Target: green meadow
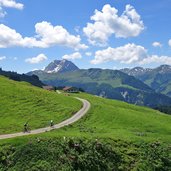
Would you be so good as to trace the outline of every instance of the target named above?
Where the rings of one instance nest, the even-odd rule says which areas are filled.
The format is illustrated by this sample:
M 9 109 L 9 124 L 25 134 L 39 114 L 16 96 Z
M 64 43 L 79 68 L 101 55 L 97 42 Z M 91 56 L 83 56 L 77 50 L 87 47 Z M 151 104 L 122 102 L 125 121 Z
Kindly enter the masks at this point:
M 88 112 L 83 118 L 72 125 L 62 128 L 58 130 L 53 130 L 53 131 L 36 135 L 22 137 L 6 140 L 1 141 L 1 143 L 5 142 L 9 142 L 20 143 L 24 141 L 28 141 L 30 139 L 39 137 L 40 138 L 46 138 L 69 137 L 95 139 L 106 139 L 121 140 L 125 141 L 138 143 L 145 142 L 152 142 L 157 141 L 169 144 L 171 143 L 171 119 L 170 115 L 165 114 L 158 111 L 146 107 L 142 107 L 125 103 L 120 101 L 112 100 L 107 99 L 98 97 L 84 93 L 77 94 L 72 94 L 72 96 L 78 96 L 82 98 L 87 99 L 91 104 L 91 108 Z M 60 97 L 65 97 L 62 93 Z
M 31 128 L 32 129 L 48 126 L 51 119 L 56 123 L 57 123 L 73 115 L 72 114 L 80 109 L 82 104 L 77 100 L 72 97 L 77 96 L 86 99 L 91 103 L 91 107 L 87 114 L 83 118 L 72 125 L 57 130 L 30 137 L 60 137 L 66 136 L 70 137 L 103 138 L 108 138 L 132 141 L 156 141 L 156 140 L 169 143 L 171 142 L 171 116 L 149 108 L 134 105 L 119 101 L 107 99 L 84 93 L 71 94 L 70 96 L 65 96 L 64 93 L 58 94 L 55 92 L 51 92 L 32 86 L 27 83 L 21 82 L 21 83 L 13 81 L 3 77 L 0 77 L 0 82 L 1 94 L 0 99 L 1 103 L 0 110 L 0 134 L 22 131 L 24 122 L 28 121 Z
M 77 111 L 81 108 L 81 102 L 73 98 L 60 95 L 55 92 L 50 92 L 46 90 L 41 89 L 24 82 L 17 82 L 4 77 L 0 76 L 0 130 L 0 134 L 19 132 L 23 131 L 23 126 L 27 121 L 29 126 L 31 130 L 38 128 L 49 126 L 50 120 L 54 120 L 54 123 L 58 123 L 65 119 L 70 117 Z
M 45 133 L 39 136 L 46 137 L 54 137 L 58 136 L 75 137 L 95 138 L 118 139 L 131 142 L 148 142 L 159 141 L 169 143 L 171 143 L 171 116 L 149 108 L 133 105 L 119 101 L 102 98 L 84 93 L 77 94 L 73 94 L 73 96 L 78 96 L 82 98 L 87 99 L 91 104 L 91 108 L 87 114 L 81 120 L 74 124 L 66 127 L 59 130 L 55 130 L 51 132 Z
M 102 98 L 92 95 L 84 93 L 70 94 L 70 96 L 65 96 L 65 93 L 59 94 L 34 87 L 27 83 L 21 82 L 16 82 L 0 76 L 0 85 L 1 91 L 0 100 L 1 104 L 0 109 L 0 134 L 22 131 L 24 122 L 28 121 L 32 129 L 48 126 L 51 119 L 57 123 L 71 116 L 75 112 L 79 110 L 82 106 L 81 102 L 73 98 L 74 96 L 86 99 L 91 103 L 91 107 L 87 114 L 81 119 L 72 125 L 60 129 L 45 133 L 2 140 L 0 142 L 0 170 L 5 171 L 7 170 L 12 171 L 54 171 L 58 170 L 69 171 L 73 170 L 84 171 L 105 171 L 103 170 L 112 171 L 114 170 L 119 171 L 170 171 L 171 167 L 171 151 L 170 147 L 171 141 L 171 116 L 149 108 L 129 104 L 124 102 Z

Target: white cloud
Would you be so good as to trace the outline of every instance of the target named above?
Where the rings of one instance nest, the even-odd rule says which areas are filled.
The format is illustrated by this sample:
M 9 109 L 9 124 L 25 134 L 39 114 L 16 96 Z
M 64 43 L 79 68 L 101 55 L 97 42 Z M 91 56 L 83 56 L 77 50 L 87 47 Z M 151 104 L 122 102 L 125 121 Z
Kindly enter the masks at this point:
M 0 48 L 3 48 L 11 46 L 19 46 L 21 43 L 23 39 L 21 35 L 14 30 L 8 27 L 3 24 L 0 24 Z
M 171 46 L 171 38 L 168 42 L 168 45 Z
M 69 47 L 73 48 L 76 50 L 89 48 L 84 44 L 80 44 L 81 40 L 80 36 L 76 36 L 69 34 L 67 30 L 61 26 L 53 26 L 52 24 L 45 21 L 38 23 L 35 25 L 36 35 L 33 37 L 22 37 L 22 35 L 18 33 L 13 29 L 10 28 L 10 27 L 3 25 L 5 24 L 0 24 L 0 48 L 13 47 L 11 46 L 29 47 L 33 47 L 46 48 L 57 45 Z
M 163 56 L 154 55 L 150 56 L 146 58 L 139 62 L 139 63 L 143 65 L 146 64 L 155 64 L 153 63 L 157 64 L 161 64 L 159 65 L 164 64 L 166 64 L 171 65 L 171 57 L 167 56 Z
M 90 62 L 93 64 L 99 64 L 104 62 L 113 61 L 118 61 L 122 63 L 126 63 L 128 64 L 133 63 L 139 61 L 144 58 L 147 57 L 147 50 L 143 47 L 138 45 L 132 44 L 125 44 L 127 45 L 115 48 L 108 47 L 107 49 L 96 51 L 95 55 L 95 59 Z
M 10 8 L 15 8 L 21 10 L 25 7 L 24 6 L 22 3 L 18 3 L 14 1 L 16 0 L 0 0 L 0 6 Z
M 159 42 L 154 42 L 153 41 L 152 46 L 157 47 L 162 47 L 162 44 Z
M 29 63 L 32 64 L 36 64 L 44 61 L 48 59 L 47 58 L 44 54 L 40 54 L 36 57 L 28 58 L 24 61 Z
M 4 18 L 5 17 L 7 13 L 6 12 L 3 8 L 5 7 L 6 8 L 14 8 L 20 10 L 22 10 L 24 7 L 24 5 L 20 3 L 15 2 L 15 0 L 0 0 L 0 18 Z
M 38 23 L 35 25 L 37 35 L 40 37 L 40 41 L 42 42 L 44 47 L 47 47 L 52 46 L 56 44 L 58 45 L 62 45 L 66 46 L 71 47 L 77 50 L 80 49 L 86 49 L 87 47 L 86 45 L 82 44 L 80 44 L 81 39 L 79 35 L 77 36 L 72 35 L 68 33 L 66 29 L 61 26 L 52 26 L 51 23 L 49 23 L 45 21 Z
M 6 56 L 1 56 L 0 58 L 0 62 L 1 61 L 6 59 Z
M 79 52 L 75 52 L 75 53 L 69 55 L 65 55 L 61 58 L 69 60 L 80 59 L 82 58 L 82 56 Z
M 90 52 L 86 52 L 85 55 L 87 56 L 91 56 L 93 54 Z
M 96 9 L 93 16 L 91 16 L 91 20 L 95 22 L 93 23 L 87 23 L 87 26 L 83 28 L 83 31 L 88 38 L 89 42 L 94 45 L 105 45 L 107 42 L 109 37 L 114 33 L 116 37 L 120 37 L 125 38 L 138 36 L 142 31 L 144 29 L 144 25 L 139 14 L 136 11 L 133 6 L 129 5 L 126 5 L 125 11 L 121 14 L 121 16 L 118 15 L 118 11 L 116 8 L 112 7 L 108 4 L 107 4 L 103 6 L 102 12 L 97 10 Z
M 121 63 L 130 64 L 142 65 L 149 64 L 170 64 L 171 66 L 171 57 L 167 56 L 149 55 L 147 51 L 143 46 L 132 44 L 125 44 L 127 45 L 115 48 L 108 47 L 107 49 L 96 51 L 95 56 L 95 58 L 90 62 L 93 64 L 98 64 L 111 61 L 116 61 Z

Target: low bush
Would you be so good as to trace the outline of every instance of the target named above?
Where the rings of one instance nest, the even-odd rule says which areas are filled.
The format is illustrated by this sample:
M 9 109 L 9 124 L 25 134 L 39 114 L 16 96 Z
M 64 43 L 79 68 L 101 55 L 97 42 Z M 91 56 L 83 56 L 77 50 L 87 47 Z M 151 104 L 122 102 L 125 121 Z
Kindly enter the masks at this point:
M 159 143 L 160 142 L 148 143 L 136 144 L 128 142 L 100 139 L 102 140 L 92 140 L 73 138 L 56 138 L 52 139 L 31 139 L 28 143 L 18 146 L 14 147 L 9 145 L 1 146 L 0 151 L 0 170 L 5 171 L 5 170 L 16 171 L 52 171 L 63 170 L 67 171 L 71 170 L 78 171 L 127 171 L 131 170 L 136 171 L 167 171 L 171 170 L 171 160 L 170 151 L 169 147 Z

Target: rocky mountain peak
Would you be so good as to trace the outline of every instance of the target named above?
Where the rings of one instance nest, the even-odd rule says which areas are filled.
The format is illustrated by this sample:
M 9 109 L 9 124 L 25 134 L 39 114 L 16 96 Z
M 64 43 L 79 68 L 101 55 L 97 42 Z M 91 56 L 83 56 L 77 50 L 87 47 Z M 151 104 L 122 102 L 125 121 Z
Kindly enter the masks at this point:
M 60 72 L 58 73 L 67 72 L 78 70 L 80 69 L 75 65 L 75 64 L 70 61 L 64 59 L 62 60 L 55 60 L 48 65 L 44 70 L 44 72 L 49 73 L 57 73 Z
M 162 73 L 166 73 L 171 72 L 171 66 L 169 65 L 162 65 L 157 68 L 156 69 L 157 72 Z
M 119 70 L 129 75 L 134 76 L 140 75 L 145 73 L 146 72 L 152 70 L 148 68 L 138 67 L 134 67 L 136 68 L 127 68 Z

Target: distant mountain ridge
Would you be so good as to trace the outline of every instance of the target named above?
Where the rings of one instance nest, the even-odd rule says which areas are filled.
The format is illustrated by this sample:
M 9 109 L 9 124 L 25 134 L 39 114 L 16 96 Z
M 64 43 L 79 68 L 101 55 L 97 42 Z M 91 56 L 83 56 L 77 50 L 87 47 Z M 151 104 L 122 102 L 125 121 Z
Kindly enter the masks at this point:
M 94 68 L 88 69 L 78 69 L 78 67 L 71 68 L 66 65 L 60 65 L 60 73 L 58 69 L 53 69 L 59 64 L 63 61 L 57 61 L 57 65 L 53 63 L 51 63 L 46 67 L 44 71 L 34 71 L 27 73 L 30 75 L 34 74 L 38 76 L 42 82 L 49 85 L 58 86 L 73 86 L 84 89 L 87 92 L 96 95 L 109 98 L 114 99 L 120 100 L 135 104 L 148 106 L 167 105 L 171 104 L 171 98 L 161 94 L 156 93 L 153 89 L 144 83 L 140 80 L 119 70 L 114 70 L 106 69 L 106 70 Z M 50 72 L 54 70 L 58 72 Z M 145 72 L 144 70 L 140 72 Z
M 161 66 L 151 69 L 153 68 L 149 68 L 138 67 L 130 68 L 124 68 L 119 70 L 129 75 L 136 76 L 142 75 L 147 73 L 156 72 L 165 74 L 166 73 L 170 73 L 171 71 L 171 66 L 169 65 L 161 65 Z
M 131 75 L 142 81 L 157 92 L 160 93 L 164 94 L 171 97 L 171 66 L 167 65 L 162 65 L 158 67 L 153 69 L 137 67 L 130 69 L 127 68 L 119 70 L 129 75 Z
M 126 68 L 119 70 L 129 75 L 137 77 L 138 76 L 146 73 L 150 71 L 152 71 L 152 69 L 148 68 L 138 67 L 137 67 L 130 69 L 131 68 Z
M 38 76 L 34 75 L 34 74 L 30 76 L 25 74 L 19 74 L 15 72 L 7 71 L 3 71 L 0 67 L 0 75 L 7 77 L 10 79 L 14 80 L 15 81 L 24 81 L 29 83 L 35 86 L 40 87 L 44 86 L 46 84 L 44 84 L 40 81 Z

